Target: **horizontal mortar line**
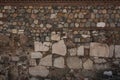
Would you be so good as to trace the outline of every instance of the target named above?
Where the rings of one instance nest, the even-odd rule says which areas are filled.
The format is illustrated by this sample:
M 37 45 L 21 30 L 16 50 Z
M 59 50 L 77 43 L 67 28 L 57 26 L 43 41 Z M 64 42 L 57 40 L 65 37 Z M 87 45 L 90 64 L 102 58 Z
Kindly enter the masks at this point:
M 50 30 L 51 31 L 59 31 L 66 30 L 70 30 L 74 31 L 83 30 L 87 31 L 88 29 L 88 31 L 91 30 L 99 30 L 112 31 L 120 31 L 120 26 L 119 28 L 115 27 L 103 27 L 105 28 L 99 27 L 80 27 L 76 28 L 55 28 L 47 29 L 46 31 Z M 41 28 L 30 28 L 33 29 L 37 29 L 35 30 L 39 29 L 43 29 Z

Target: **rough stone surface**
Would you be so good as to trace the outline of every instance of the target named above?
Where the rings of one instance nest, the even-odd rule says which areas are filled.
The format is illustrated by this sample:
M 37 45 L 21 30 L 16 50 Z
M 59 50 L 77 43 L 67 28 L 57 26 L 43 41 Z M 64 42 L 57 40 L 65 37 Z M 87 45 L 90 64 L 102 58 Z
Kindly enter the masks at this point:
M 44 44 L 43 44 L 40 42 L 36 42 L 38 41 L 34 42 L 34 50 L 37 51 L 48 51 L 49 49 L 49 47 Z
M 3 17 L 3 13 L 0 13 L 0 18 Z
M 98 24 L 97 22 L 97 27 L 105 27 L 107 25 L 103 22 L 99 22 Z
M 83 65 L 84 69 L 91 70 L 93 69 L 93 61 L 89 59 L 87 60 L 83 63 Z
M 77 55 L 80 56 L 84 56 L 84 46 L 79 46 L 77 50 Z
M 66 61 L 67 62 L 67 66 L 72 69 L 78 69 L 82 68 L 82 60 L 77 57 L 68 57 Z
M 53 54 L 57 54 L 60 55 L 65 56 L 67 52 L 66 49 L 66 45 L 65 45 L 63 40 L 61 40 L 58 42 L 53 44 L 52 47 L 52 52 Z
M 76 56 L 77 54 L 77 49 L 75 48 L 70 49 L 68 50 L 70 54 L 70 56 Z
M 40 60 L 40 61 L 39 65 L 48 66 L 52 66 L 52 55 L 48 55 L 46 56 Z
M 115 45 L 115 57 L 118 58 L 120 57 L 120 45 Z
M 63 57 L 57 57 L 59 58 L 55 58 L 54 63 L 54 67 L 60 68 L 64 68 L 65 66 L 65 62 Z
M 35 76 L 47 77 L 49 73 L 49 70 L 45 67 L 41 66 L 37 66 L 35 67 L 30 67 L 29 69 L 29 73 L 30 75 Z
M 58 34 L 54 32 L 52 32 L 51 35 L 51 40 L 58 41 L 60 40 L 60 34 Z
M 43 58 L 41 57 L 43 56 L 41 52 L 32 52 L 31 54 L 31 58 L 35 59 L 39 58 Z
M 103 57 L 109 57 L 109 48 L 107 44 L 95 43 L 90 43 L 90 56 Z

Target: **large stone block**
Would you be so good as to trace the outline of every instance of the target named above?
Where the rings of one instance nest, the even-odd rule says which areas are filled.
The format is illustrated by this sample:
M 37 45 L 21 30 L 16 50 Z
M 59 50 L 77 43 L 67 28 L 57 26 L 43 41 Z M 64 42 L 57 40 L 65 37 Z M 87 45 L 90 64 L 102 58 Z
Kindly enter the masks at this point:
M 77 55 L 80 56 L 84 56 L 84 46 L 79 46 L 77 50 Z
M 93 61 L 89 59 L 87 60 L 83 63 L 83 65 L 84 69 L 91 70 L 93 69 Z
M 67 52 L 66 50 L 66 46 L 63 40 L 61 40 L 58 42 L 53 44 L 52 47 L 52 52 L 53 54 L 57 54 L 60 55 L 65 56 Z
M 107 44 L 95 43 L 90 43 L 90 56 L 103 57 L 109 57 L 110 53 L 109 55 L 109 48 Z
M 54 67 L 60 68 L 64 68 L 65 66 L 65 62 L 63 57 L 57 57 L 59 58 L 55 58 L 54 63 Z
M 72 69 L 78 69 L 82 68 L 82 60 L 77 57 L 68 57 L 66 61 L 67 62 L 67 66 Z
M 30 75 L 35 76 L 47 77 L 48 73 L 49 75 L 49 70 L 45 67 L 41 66 L 38 66 L 34 67 L 30 67 L 29 69 L 29 73 Z
M 52 55 L 48 55 L 46 56 L 40 60 L 40 64 L 38 65 L 48 66 L 52 66 Z

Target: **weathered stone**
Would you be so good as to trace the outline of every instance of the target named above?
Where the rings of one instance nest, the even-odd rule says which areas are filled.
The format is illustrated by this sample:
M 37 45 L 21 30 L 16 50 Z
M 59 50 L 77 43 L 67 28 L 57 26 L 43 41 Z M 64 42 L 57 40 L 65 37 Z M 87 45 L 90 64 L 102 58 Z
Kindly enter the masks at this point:
M 77 49 L 75 48 L 70 49 L 68 50 L 70 54 L 70 56 L 76 56 L 77 54 Z
M 38 24 L 38 20 L 34 20 L 34 24 Z
M 3 13 L 0 13 L 0 18 L 4 17 L 3 16 Z
M 75 23 L 75 27 L 79 27 L 79 23 Z
M 84 46 L 79 46 L 77 50 L 77 55 L 80 56 L 84 56 Z
M 53 26 L 50 24 L 46 24 L 47 29 L 48 28 L 51 28 Z
M 12 29 L 12 33 L 16 34 L 18 32 L 17 29 Z
M 120 45 L 115 45 L 115 57 L 118 58 L 120 57 Z
M 82 68 L 82 60 L 77 57 L 68 57 L 66 61 L 67 61 L 67 66 L 70 68 L 74 69 L 78 69 Z
M 52 66 L 52 55 L 47 55 L 47 56 L 43 58 L 40 60 L 40 64 L 38 65 L 48 66 Z
M 94 69 L 98 70 L 102 70 L 109 69 L 111 67 L 107 64 L 94 64 Z
M 90 56 L 103 57 L 109 57 L 109 48 L 107 44 L 95 43 L 90 43 Z
M 51 35 L 51 40 L 58 41 L 60 40 L 60 34 L 56 33 L 57 32 L 52 32 Z
M 57 54 L 60 55 L 65 56 L 67 52 L 66 49 L 66 45 L 65 45 L 63 40 L 61 40 L 58 42 L 53 44 L 52 47 L 52 52 L 53 54 Z
M 83 65 L 84 69 L 88 69 L 89 70 L 93 69 L 93 61 L 89 59 L 87 60 L 83 63 Z
M 105 63 L 106 61 L 106 60 L 102 58 L 103 59 L 99 58 L 95 58 L 94 62 L 100 64 L 101 63 Z
M 47 77 L 48 73 L 49 75 L 49 70 L 45 67 L 41 66 L 38 66 L 34 67 L 30 67 L 29 69 L 29 73 L 30 75 L 35 76 Z
M 19 61 L 19 57 L 15 56 L 12 56 L 11 59 L 13 61 Z
M 50 18 L 52 19 L 57 17 L 57 14 L 51 14 Z
M 34 59 L 30 59 L 29 61 L 29 65 L 32 66 L 37 66 L 36 60 Z
M 32 52 L 31 54 L 31 58 L 35 59 L 38 58 L 42 58 L 42 56 L 43 56 L 41 52 Z
M 48 51 L 49 49 L 48 45 L 47 47 L 43 42 L 43 44 L 40 42 L 36 42 L 38 41 L 34 42 L 34 50 L 37 51 Z
M 3 21 L 0 21 L 1 26 L 3 23 Z
M 64 68 L 65 66 L 65 62 L 63 57 L 57 57 L 59 58 L 55 58 L 54 63 L 54 67 L 60 68 Z
M 115 48 L 114 45 L 110 45 L 109 48 L 109 57 L 113 57 L 114 52 Z
M 98 24 L 97 22 L 97 27 L 105 27 L 107 25 L 103 22 L 99 22 Z

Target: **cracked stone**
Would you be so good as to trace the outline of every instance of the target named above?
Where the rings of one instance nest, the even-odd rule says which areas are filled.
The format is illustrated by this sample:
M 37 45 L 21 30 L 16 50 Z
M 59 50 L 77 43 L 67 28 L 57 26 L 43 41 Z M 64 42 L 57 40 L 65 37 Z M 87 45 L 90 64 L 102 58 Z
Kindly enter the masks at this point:
M 60 68 L 64 68 L 65 66 L 64 58 L 62 57 L 57 57 L 59 58 L 55 58 L 54 63 L 54 67 Z
M 58 42 L 53 44 L 52 47 L 52 52 L 53 54 L 57 54 L 60 55 L 65 56 L 67 52 L 66 50 L 66 46 L 63 40 L 61 40 Z
M 67 60 L 67 66 L 72 69 L 78 69 L 82 68 L 82 60 L 77 57 L 68 57 Z
M 52 55 L 47 55 L 47 56 L 43 58 L 40 60 L 40 64 L 38 65 L 48 66 L 52 66 Z
M 35 76 L 47 77 L 49 73 L 49 70 L 45 67 L 41 66 L 37 66 L 35 67 L 30 67 L 29 69 L 29 73 L 30 75 Z

